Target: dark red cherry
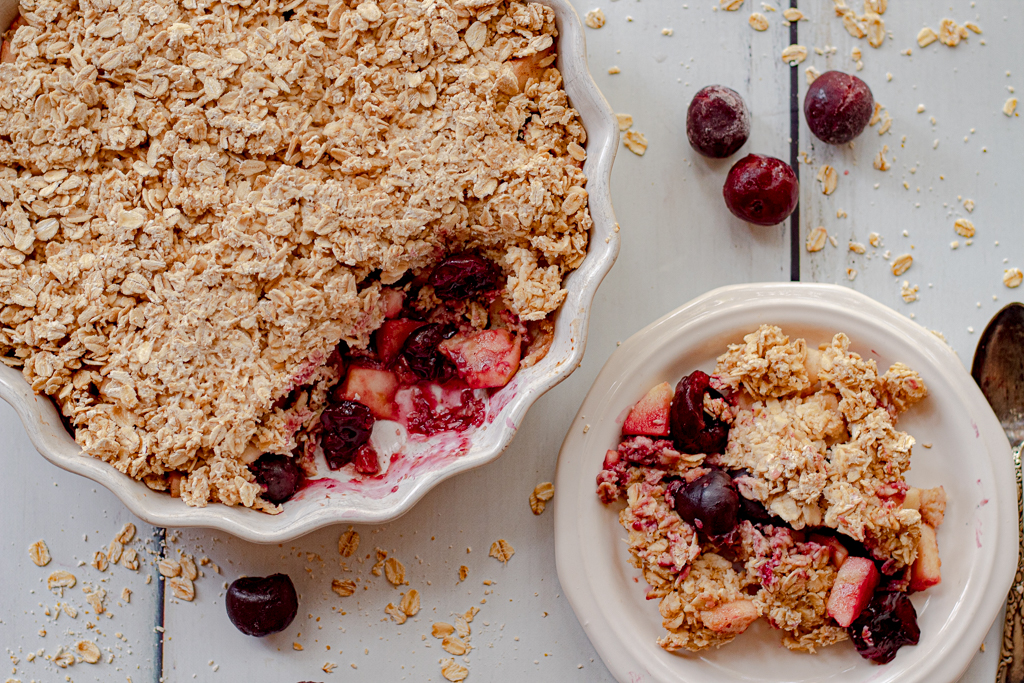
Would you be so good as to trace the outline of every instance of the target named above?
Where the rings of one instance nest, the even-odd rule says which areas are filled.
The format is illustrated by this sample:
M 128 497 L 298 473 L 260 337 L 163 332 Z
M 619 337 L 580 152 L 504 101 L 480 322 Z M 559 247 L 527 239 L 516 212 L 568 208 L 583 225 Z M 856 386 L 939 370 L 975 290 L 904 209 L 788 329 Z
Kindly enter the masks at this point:
M 301 485 L 303 477 L 303 473 L 296 458 L 283 454 L 265 453 L 248 467 L 258 483 L 264 490 L 263 497 L 272 503 L 279 504 L 284 502 L 291 498 Z
M 748 110 L 742 98 L 736 91 L 723 86 L 711 85 L 702 89 L 695 94 L 688 108 L 686 126 L 688 140 L 693 149 L 705 156 L 713 158 L 726 158 L 738 151 L 748 139 L 750 131 L 750 118 Z
M 865 129 L 873 113 L 874 101 L 870 88 L 858 77 L 837 71 L 828 71 L 818 76 L 809 87 L 804 102 L 804 113 L 808 126 L 813 134 L 826 143 L 838 145 L 852 141 Z
M 428 284 L 433 287 L 435 295 L 443 301 L 461 300 L 498 289 L 501 284 L 501 273 L 495 264 L 475 254 L 469 253 L 462 253 L 449 256 L 436 266 L 428 279 Z
M 358 402 L 347 400 L 341 400 L 334 403 L 321 414 L 319 426 L 320 434 L 320 444 L 329 467 L 333 470 L 339 469 L 353 460 L 359 448 L 368 442 L 374 423 L 374 419 L 369 408 Z
M 281 631 L 289 625 L 297 614 L 298 601 L 294 586 L 290 578 L 282 573 L 264 577 L 244 577 L 236 580 L 229 586 L 226 597 L 226 609 L 229 618 L 238 630 L 247 635 L 260 637 Z
M 852 642 L 863 658 L 882 664 L 890 662 L 902 645 L 915 645 L 919 642 L 920 634 L 915 608 L 906 594 L 901 592 L 876 591 L 870 602 L 848 629 Z
M 439 351 L 439 344 L 444 340 L 454 335 L 455 329 L 447 329 L 439 324 L 434 323 L 418 328 L 407 337 L 402 349 L 401 354 L 411 372 L 421 379 L 445 381 L 455 375 L 455 368 L 449 359 Z
M 794 171 L 788 164 L 776 158 L 755 154 L 751 154 L 736 162 L 729 171 L 722 191 L 726 205 L 734 215 L 748 222 L 763 226 L 775 225 L 785 220 L 795 209 L 799 196 L 799 185 Z
M 711 454 L 723 452 L 727 441 L 729 425 L 706 414 L 704 410 L 704 395 L 708 395 L 713 399 L 723 397 L 719 392 L 710 387 L 710 377 L 702 371 L 696 371 L 682 378 L 677 385 L 670 407 L 670 433 L 677 450 L 683 453 L 694 454 L 698 453 Z
M 732 483 L 731 476 L 720 470 L 714 470 L 688 484 L 680 480 L 672 481 L 668 486 L 666 497 L 672 497 L 675 509 L 680 517 L 709 536 L 715 537 L 727 534 L 736 527 L 740 505 L 740 498 Z

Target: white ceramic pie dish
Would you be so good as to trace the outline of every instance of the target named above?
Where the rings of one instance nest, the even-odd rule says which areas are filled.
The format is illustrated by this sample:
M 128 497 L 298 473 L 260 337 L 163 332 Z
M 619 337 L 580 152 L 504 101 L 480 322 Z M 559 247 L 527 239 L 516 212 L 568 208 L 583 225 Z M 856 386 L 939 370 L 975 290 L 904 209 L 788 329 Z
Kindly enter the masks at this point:
M 557 61 L 571 105 L 579 111 L 588 135 L 584 171 L 588 178 L 589 206 L 594 223 L 588 254 L 581 266 L 566 278 L 567 297 L 555 316 L 555 336 L 544 360 L 518 372 L 510 384 L 492 396 L 486 424 L 462 438 L 442 435 L 422 448 L 419 462 L 392 468 L 382 479 L 365 486 L 333 486 L 329 480 L 302 490 L 274 517 L 245 508 L 212 504 L 204 508 L 187 507 L 181 500 L 150 489 L 99 460 L 86 456 L 63 428 L 58 413 L 48 398 L 34 395 L 19 371 L 0 365 L 0 396 L 15 408 L 37 450 L 53 464 L 91 479 L 113 491 L 135 515 L 156 526 L 217 528 L 254 542 L 282 542 L 334 523 L 377 523 L 391 520 L 408 511 L 428 491 L 444 479 L 495 460 L 510 443 L 528 408 L 544 393 L 566 378 L 578 366 L 584 351 L 591 305 L 597 288 L 615 261 L 620 244 L 610 196 L 610 174 L 620 135 L 614 113 L 598 89 L 587 68 L 584 32 L 580 19 L 567 0 L 535 0 L 554 9 L 559 33 Z M 6 28 L 17 15 L 17 0 L 0 0 L 0 27 Z M 338 475 L 323 471 L 326 480 Z
M 955 681 L 965 670 L 1001 609 L 1016 567 L 1018 525 L 1013 467 L 1008 441 L 983 396 L 953 351 L 930 331 L 861 294 L 839 286 L 789 283 L 741 285 L 714 290 L 692 301 L 632 336 L 609 358 L 585 400 L 561 449 L 556 476 L 555 521 L 556 560 L 559 580 L 581 624 L 612 674 L 622 683 L 702 681 L 876 682 Z M 820 651 L 817 655 L 790 652 L 781 645 L 779 634 L 761 620 L 720 650 L 671 655 L 654 642 L 663 632 L 657 601 L 645 601 L 646 583 L 628 562 L 626 533 L 618 523 L 618 506 L 605 506 L 597 499 L 595 481 L 607 449 L 616 447 L 625 413 L 650 387 L 666 380 L 673 384 L 694 369 L 712 370 L 718 354 L 763 323 L 779 324 L 788 336 L 806 338 L 809 345 L 829 340 L 837 330 L 850 335 L 853 350 L 876 360 L 882 370 L 898 359 L 919 372 L 929 389 L 929 397 L 900 417 L 899 427 L 917 438 L 908 482 L 917 486 L 944 485 L 950 500 L 938 538 L 942 563 L 942 584 L 913 596 L 922 633 L 918 646 L 901 648 L 894 661 L 881 667 L 861 658 L 848 641 Z

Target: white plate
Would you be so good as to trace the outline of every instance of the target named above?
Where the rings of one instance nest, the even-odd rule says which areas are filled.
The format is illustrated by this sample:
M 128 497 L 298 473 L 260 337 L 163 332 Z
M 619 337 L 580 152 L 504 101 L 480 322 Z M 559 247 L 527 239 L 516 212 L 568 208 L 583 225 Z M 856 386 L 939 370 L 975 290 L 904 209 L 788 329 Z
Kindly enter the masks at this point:
M 742 285 L 714 290 L 694 300 L 631 337 L 611 356 L 593 385 L 561 448 L 556 478 L 555 535 L 558 576 L 576 615 L 610 671 L 622 683 L 698 681 L 830 681 L 848 683 L 856 681 L 955 681 L 967 667 L 1000 609 L 1015 571 L 1018 529 L 1014 474 L 1008 441 L 979 389 L 950 348 L 930 331 L 857 292 L 833 285 L 788 283 Z M 780 635 L 761 620 L 720 650 L 671 655 L 654 642 L 663 632 L 657 602 L 644 600 L 646 584 L 627 560 L 626 534 L 616 519 L 620 506 L 603 506 L 594 493 L 605 450 L 617 446 L 624 413 L 654 385 L 667 380 L 673 384 L 694 369 L 712 370 L 717 355 L 763 323 L 778 324 L 789 337 L 803 337 L 813 346 L 842 330 L 852 339 L 852 350 L 876 360 L 881 370 L 900 360 L 919 372 L 929 389 L 929 397 L 902 416 L 898 427 L 917 438 L 908 482 L 920 486 L 944 485 L 949 501 L 939 536 L 943 583 L 913 597 L 922 633 L 918 646 L 902 648 L 893 662 L 881 667 L 861 658 L 848 641 L 824 649 L 817 655 L 790 652 L 781 645 Z
M 492 461 L 509 445 L 530 406 L 548 390 L 566 378 L 579 364 L 585 347 L 590 310 L 596 290 L 614 262 L 619 248 L 619 238 L 610 198 L 610 174 L 620 135 L 613 111 L 596 86 L 587 67 L 584 33 L 581 21 L 568 0 L 536 0 L 554 9 L 559 35 L 557 65 L 563 76 L 564 86 L 573 107 L 578 110 L 587 133 L 585 171 L 593 224 L 587 256 L 579 268 L 566 278 L 567 297 L 555 316 L 555 332 L 551 348 L 542 362 L 518 372 L 511 383 L 491 397 L 486 424 L 463 435 L 443 434 L 418 448 L 417 456 L 393 464 L 382 478 L 350 484 L 346 475 L 324 471 L 322 483 L 305 489 L 285 505 L 283 512 L 275 517 L 244 508 L 213 504 L 203 508 L 187 507 L 181 500 L 153 491 L 98 459 L 87 457 L 63 429 L 57 412 L 49 400 L 33 394 L 19 371 L 0 365 L 0 396 L 16 409 L 36 449 L 53 464 L 87 477 L 113 491 L 139 518 L 158 526 L 217 528 L 254 542 L 270 543 L 288 540 L 333 523 L 379 523 L 399 517 L 442 480 Z M 0 0 L 0 28 L 5 29 L 17 14 L 17 0 Z

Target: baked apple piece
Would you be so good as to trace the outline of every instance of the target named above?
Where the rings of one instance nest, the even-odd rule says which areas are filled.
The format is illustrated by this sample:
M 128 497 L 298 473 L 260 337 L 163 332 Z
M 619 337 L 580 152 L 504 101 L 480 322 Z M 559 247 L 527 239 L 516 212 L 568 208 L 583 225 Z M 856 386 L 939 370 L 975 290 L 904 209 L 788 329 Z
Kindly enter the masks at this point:
M 917 550 L 917 556 L 911 568 L 910 591 L 922 591 L 941 582 L 941 561 L 938 550 L 936 530 L 926 523 L 921 523 L 921 536 Z
M 654 387 L 638 402 L 634 405 L 623 424 L 622 434 L 627 435 L 662 436 L 668 436 L 670 408 L 674 393 L 671 386 L 667 381 Z
M 840 626 L 849 627 L 870 602 L 879 581 L 879 572 L 871 560 L 861 557 L 849 557 L 843 563 L 838 572 L 828 599 L 827 612 Z
M 474 332 L 466 334 L 460 333 L 440 343 L 439 350 L 454 363 L 460 378 L 472 389 L 503 387 L 508 383 L 519 368 L 521 344 L 521 338 L 505 329 L 494 329 Z
M 389 371 L 366 367 L 355 366 L 350 369 L 340 392 L 340 398 L 360 403 L 368 408 L 375 418 L 392 420 L 397 418 L 397 407 L 395 401 L 395 397 L 400 385 L 397 376 Z

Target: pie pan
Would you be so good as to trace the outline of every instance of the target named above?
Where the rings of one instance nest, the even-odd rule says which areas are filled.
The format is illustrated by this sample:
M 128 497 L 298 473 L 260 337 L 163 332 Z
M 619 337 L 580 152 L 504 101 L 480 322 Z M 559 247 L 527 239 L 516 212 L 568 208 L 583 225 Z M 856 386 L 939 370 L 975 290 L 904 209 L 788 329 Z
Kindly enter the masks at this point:
M 622 683 L 700 681 L 876 682 L 955 681 L 967 667 L 1001 608 L 1016 568 L 1018 525 L 1013 465 L 1008 441 L 985 399 L 953 351 L 941 339 L 909 319 L 855 291 L 832 285 L 788 283 L 740 285 L 713 290 L 653 323 L 622 344 L 601 370 L 561 448 L 556 475 L 555 520 L 556 561 L 559 580 L 583 628 L 613 675 Z M 766 323 L 779 325 L 790 338 L 803 337 L 813 347 L 841 331 L 851 337 L 852 350 L 875 360 L 882 372 L 897 360 L 920 372 L 930 395 L 901 416 L 898 427 L 917 438 L 907 483 L 920 487 L 944 486 L 948 496 L 945 520 L 938 532 L 943 582 L 912 597 L 922 632 L 918 646 L 902 648 L 891 663 L 879 666 L 861 658 L 849 642 L 823 648 L 815 655 L 788 651 L 779 636 L 762 618 L 722 649 L 673 655 L 654 642 L 664 633 L 656 601 L 645 601 L 646 582 L 629 563 L 625 530 L 617 523 L 620 505 L 604 506 L 597 497 L 595 480 L 607 449 L 617 446 L 625 413 L 653 386 L 665 380 L 673 384 L 696 368 L 710 372 L 726 347 Z
M 575 369 L 583 356 L 591 306 L 598 286 L 615 261 L 620 244 L 610 199 L 610 174 L 618 142 L 618 126 L 612 110 L 588 72 L 583 26 L 568 0 L 536 0 L 554 9 L 558 32 L 557 61 L 571 105 L 578 110 L 587 133 L 587 157 L 583 169 L 588 178 L 589 207 L 593 221 L 588 254 L 580 267 L 565 278 L 566 298 L 554 316 L 555 334 L 549 352 L 538 364 L 518 371 L 511 383 L 491 396 L 485 424 L 462 435 L 442 434 L 419 446 L 415 457 L 402 457 L 382 476 L 363 481 L 347 481 L 348 477 L 325 472 L 284 505 L 282 514 L 269 515 L 244 508 L 213 504 L 203 508 L 190 507 L 164 493 L 153 491 L 97 459 L 85 455 L 63 428 L 58 412 L 47 397 L 34 395 L 19 371 L 0 365 L 0 396 L 15 408 L 37 450 L 53 464 L 92 479 L 117 495 L 132 512 L 145 521 L 158 526 L 217 528 L 254 542 L 270 543 L 288 540 L 333 523 L 381 523 L 404 514 L 436 484 L 456 474 L 495 460 L 511 441 L 527 410 L 541 395 L 567 377 Z M 6 28 L 18 13 L 16 0 L 0 0 L 0 27 Z

